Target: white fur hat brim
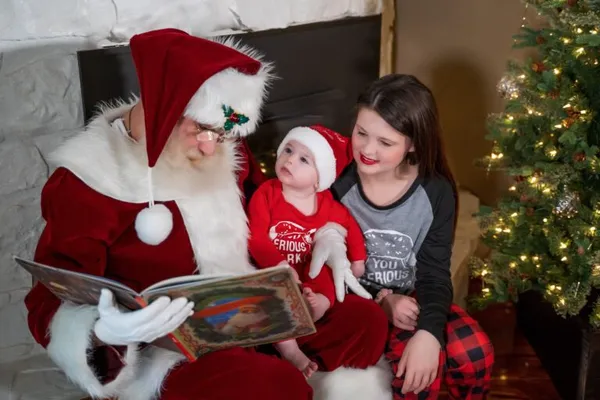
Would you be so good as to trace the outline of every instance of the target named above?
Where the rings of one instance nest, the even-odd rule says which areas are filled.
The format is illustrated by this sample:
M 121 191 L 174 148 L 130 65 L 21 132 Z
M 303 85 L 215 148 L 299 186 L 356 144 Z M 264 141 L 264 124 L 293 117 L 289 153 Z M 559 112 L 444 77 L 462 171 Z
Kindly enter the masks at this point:
M 185 110 L 184 115 L 209 126 L 222 127 L 227 119 L 225 115 L 223 107 L 230 107 L 234 112 L 247 117 L 248 121 L 241 124 L 237 124 L 229 131 L 232 136 L 241 137 L 248 136 L 256 130 L 260 122 L 262 109 L 269 86 L 274 77 L 272 64 L 264 61 L 262 55 L 253 48 L 243 45 L 231 38 L 222 39 L 213 37 L 213 40 L 238 51 L 261 62 L 261 67 L 256 74 L 251 75 L 240 72 L 234 68 L 228 68 L 212 76 L 203 83 L 190 100 Z
M 286 145 L 291 141 L 296 141 L 307 147 L 312 153 L 314 158 L 319 179 L 318 186 L 318 191 L 324 191 L 331 187 L 336 178 L 336 160 L 334 152 L 329 143 L 319 132 L 308 127 L 296 127 L 289 131 L 277 149 L 277 157 L 279 157 Z

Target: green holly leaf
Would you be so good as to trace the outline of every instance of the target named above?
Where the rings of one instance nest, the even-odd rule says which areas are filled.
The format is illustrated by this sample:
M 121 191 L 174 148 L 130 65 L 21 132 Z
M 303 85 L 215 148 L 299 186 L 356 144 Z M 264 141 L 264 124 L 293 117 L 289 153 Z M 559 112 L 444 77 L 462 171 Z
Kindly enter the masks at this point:
M 233 109 L 231 107 L 226 105 L 222 105 L 222 108 L 224 112 L 225 116 L 225 117 L 229 118 L 233 113 Z

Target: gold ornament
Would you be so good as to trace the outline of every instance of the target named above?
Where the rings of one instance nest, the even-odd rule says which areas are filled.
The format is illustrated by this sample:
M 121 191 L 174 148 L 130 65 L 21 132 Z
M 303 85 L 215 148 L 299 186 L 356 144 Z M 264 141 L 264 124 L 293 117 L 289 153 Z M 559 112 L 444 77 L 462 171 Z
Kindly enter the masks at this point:
M 518 98 L 519 94 L 519 90 L 516 82 L 509 77 L 505 76 L 500 79 L 497 85 L 497 89 L 500 94 L 502 98 L 509 99 L 513 99 Z
M 553 145 L 552 144 L 547 146 L 546 146 L 544 150 L 545 150 L 545 154 L 550 158 L 553 159 L 557 156 L 558 152 L 557 148 Z
M 579 197 L 578 193 L 566 191 L 561 198 L 559 198 L 554 209 L 553 210 L 554 214 L 558 215 L 562 217 L 570 218 L 576 215 L 578 211 Z

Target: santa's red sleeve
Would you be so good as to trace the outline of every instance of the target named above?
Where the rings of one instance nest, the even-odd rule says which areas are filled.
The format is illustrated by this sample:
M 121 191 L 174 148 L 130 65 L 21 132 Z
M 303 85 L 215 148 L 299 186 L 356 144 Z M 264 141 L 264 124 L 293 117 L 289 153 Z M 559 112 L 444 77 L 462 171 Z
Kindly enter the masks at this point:
M 41 199 L 42 215 L 46 223 L 34 255 L 35 261 L 55 267 L 103 276 L 106 267 L 107 247 L 118 226 L 117 213 L 114 209 L 114 201 L 92 190 L 65 168 L 58 168 L 43 187 Z M 105 353 L 117 350 L 106 346 L 94 349 L 92 344 L 94 324 L 98 318 L 97 306 L 79 306 L 61 301 L 44 286 L 38 282 L 25 298 L 29 328 L 36 341 L 46 348 L 49 356 L 66 374 L 70 379 L 96 397 L 111 397 L 117 394 L 117 389 L 132 379 L 136 367 L 137 349 L 132 345 L 125 350 L 125 365 L 111 365 L 116 378 L 109 382 L 101 382 L 97 374 L 103 376 L 110 371 L 100 371 L 94 361 L 98 359 L 114 359 Z
M 275 266 L 281 262 L 285 261 L 285 257 L 276 247 L 269 236 L 269 231 L 271 224 L 272 197 L 274 188 L 271 184 L 272 181 L 268 181 L 261 185 L 251 198 L 248 208 L 249 232 L 249 239 L 248 246 L 250 254 L 258 268 L 265 268 Z
M 238 153 L 240 157 L 240 169 L 238 175 L 238 184 L 241 190 L 244 195 L 242 200 L 245 205 L 247 199 L 251 198 L 253 194 L 262 184 L 268 180 L 266 176 L 262 171 L 248 144 L 246 139 L 242 139 L 239 144 L 238 149 Z
M 361 261 L 365 261 L 367 256 L 366 251 L 366 247 L 363 233 L 358 223 L 345 206 L 339 203 L 335 202 L 335 214 L 339 216 L 340 223 L 347 231 L 347 235 L 346 240 L 348 259 L 350 262 Z

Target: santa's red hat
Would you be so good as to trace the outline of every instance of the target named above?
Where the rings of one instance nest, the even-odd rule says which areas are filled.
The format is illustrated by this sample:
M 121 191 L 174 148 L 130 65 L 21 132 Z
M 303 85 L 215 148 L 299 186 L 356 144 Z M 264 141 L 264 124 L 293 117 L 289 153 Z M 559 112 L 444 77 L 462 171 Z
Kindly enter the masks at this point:
M 141 98 L 144 108 L 148 165 L 149 207 L 137 215 L 136 230 L 140 239 L 146 243 L 154 245 L 161 243 L 169 234 L 172 228 L 172 215 L 164 205 L 154 205 L 152 189 L 152 171 L 178 120 L 184 115 L 206 126 L 224 130 L 230 136 L 245 136 L 255 131 L 259 122 L 261 109 L 271 77 L 271 64 L 263 62 L 257 51 L 245 46 L 239 46 L 231 40 L 219 41 L 195 37 L 176 29 L 169 28 L 138 34 L 131 38 L 130 47 L 138 78 Z
M 307 127 L 303 126 L 294 128 L 288 132 L 279 146 L 277 152 L 278 158 L 288 143 L 293 140 L 302 144 L 308 148 L 312 153 L 314 157 L 319 179 L 318 187 L 317 191 L 323 191 L 329 188 L 351 160 L 351 155 L 350 142 L 348 138 L 336 132 L 321 125 L 314 125 Z

